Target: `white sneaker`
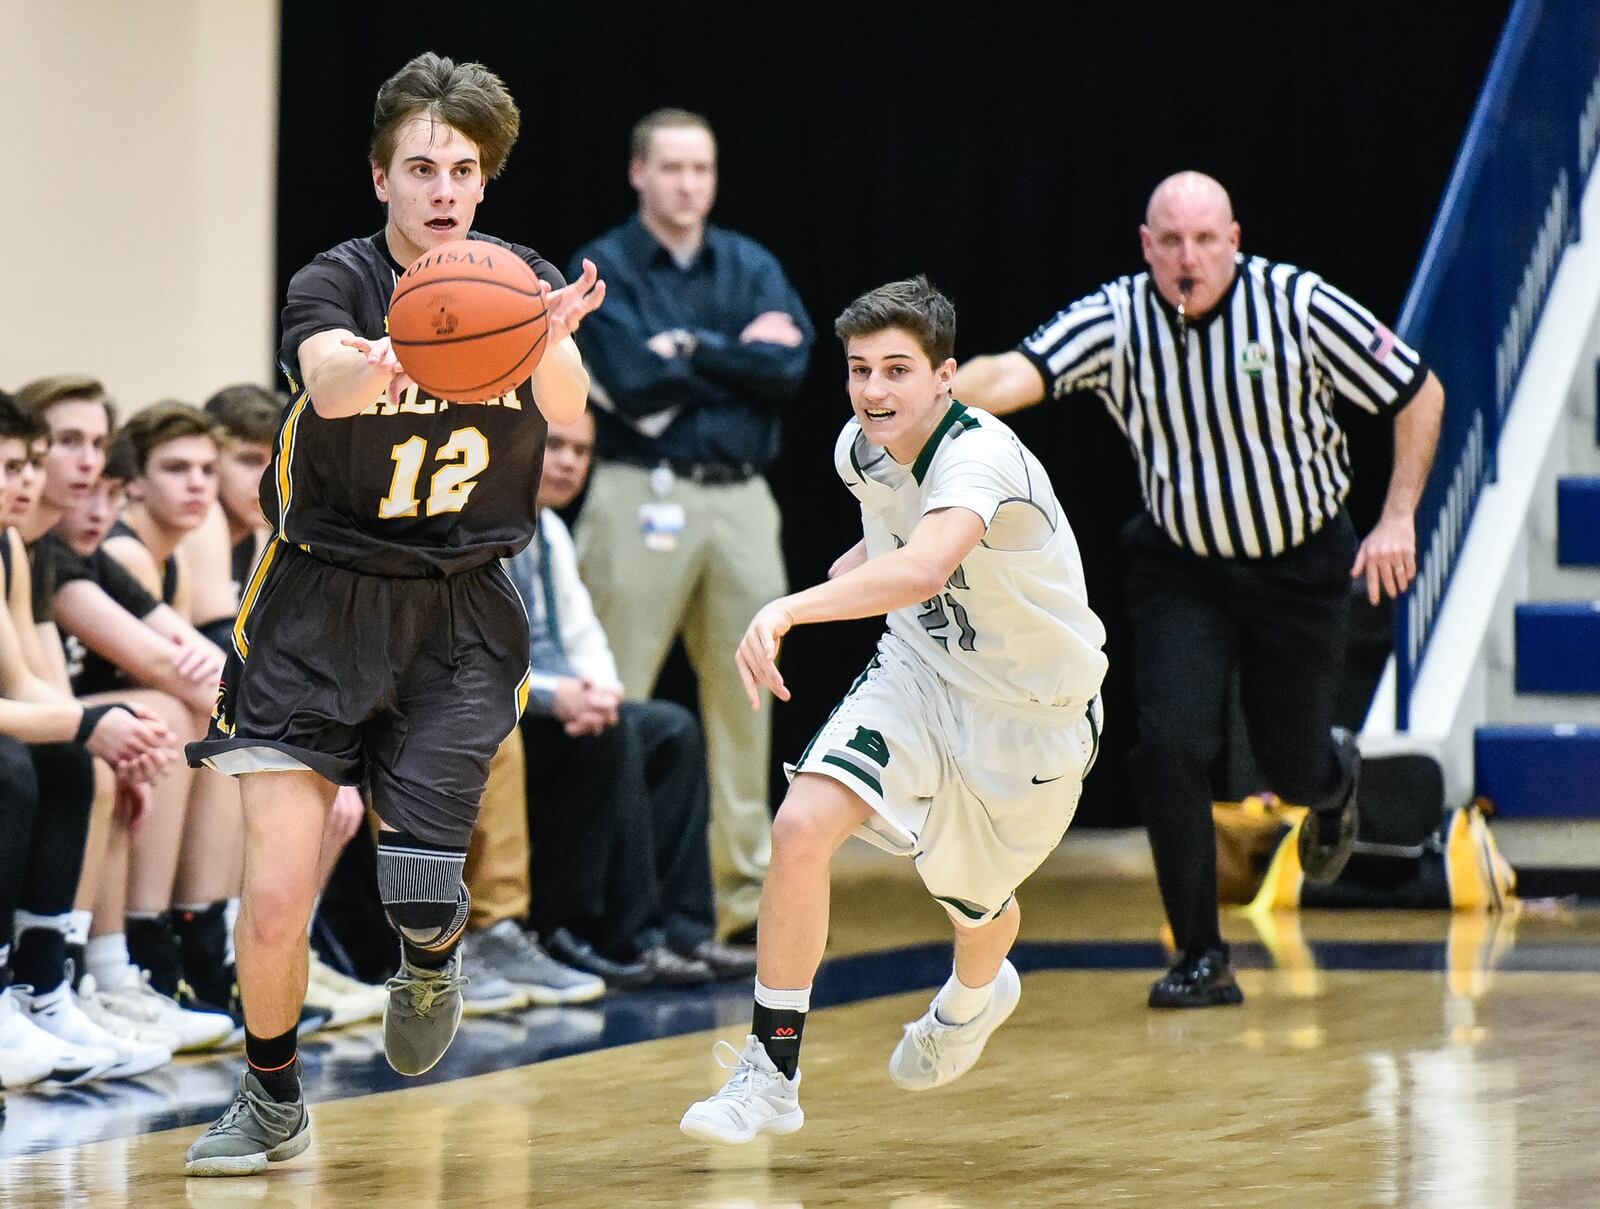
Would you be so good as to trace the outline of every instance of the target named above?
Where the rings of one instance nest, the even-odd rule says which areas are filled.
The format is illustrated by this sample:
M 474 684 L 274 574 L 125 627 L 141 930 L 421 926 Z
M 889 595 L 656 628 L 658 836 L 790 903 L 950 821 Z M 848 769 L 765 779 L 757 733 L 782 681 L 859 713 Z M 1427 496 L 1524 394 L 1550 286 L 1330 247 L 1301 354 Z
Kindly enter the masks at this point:
M 179 1042 L 174 1051 L 179 1053 L 211 1049 L 226 1043 L 235 1028 L 232 1019 L 224 1013 L 187 1009 L 150 987 L 148 972 L 135 969 L 135 975 L 118 986 L 97 988 L 97 997 L 106 1008 L 122 1018 L 142 1024 L 153 1024 L 177 1036 Z
M 46 1047 L 36 1045 L 30 1046 L 21 1031 L 5 1027 L 17 1017 L 18 1008 L 4 991 L 0 989 L 0 1090 L 16 1089 L 36 1083 L 51 1077 L 55 1070 L 54 1056 L 46 1052 Z
M 791 1079 L 781 1074 L 771 1061 L 757 1036 L 749 1035 L 742 1054 L 725 1041 L 718 1041 L 712 1051 L 719 1065 L 734 1073 L 715 1096 L 691 1105 L 680 1122 L 681 1132 L 697 1139 L 731 1145 L 747 1143 L 763 1132 L 785 1135 L 798 1131 L 804 1124 L 804 1114 L 798 1102 L 799 1072 Z M 731 1064 L 723 1060 L 723 1050 L 736 1060 Z
M 138 1020 L 118 1014 L 113 998 L 99 991 L 92 975 L 85 975 L 80 981 L 76 991 L 78 1005 L 89 1019 L 114 1036 L 127 1040 L 160 1046 L 172 1053 L 176 1053 L 181 1042 L 180 1035 L 156 1022 Z
M 172 1052 L 166 1048 L 116 1036 L 91 1020 L 80 1007 L 69 985 L 65 983 L 42 996 L 21 985 L 13 988 L 18 1007 L 26 1012 L 28 1019 L 42 1029 L 60 1039 L 76 1044 L 110 1048 L 118 1055 L 115 1065 L 100 1077 L 108 1079 L 130 1078 L 171 1063 Z
M 324 1008 L 332 1013 L 327 1027 L 333 1028 L 381 1018 L 387 1006 L 388 992 L 383 985 L 367 984 L 343 974 L 322 962 L 313 951 L 308 968 L 308 984 L 305 1003 Z
M 928 1090 L 950 1083 L 964 1074 L 977 1062 L 989 1037 L 1014 1011 L 1020 999 L 1020 977 L 1009 961 L 1005 959 L 996 978 L 989 1001 L 976 1018 L 962 1025 L 947 1025 L 938 1021 L 932 1006 L 920 1019 L 905 1026 L 903 1037 L 889 1059 L 889 1072 L 896 1085 L 908 1090 Z
M 100 1078 L 117 1065 L 120 1057 L 114 1048 L 78 1045 L 59 1038 L 33 1024 L 11 989 L 0 989 L 0 1064 L 36 1065 L 38 1061 L 48 1062 L 50 1068 L 44 1079 L 74 1087 Z

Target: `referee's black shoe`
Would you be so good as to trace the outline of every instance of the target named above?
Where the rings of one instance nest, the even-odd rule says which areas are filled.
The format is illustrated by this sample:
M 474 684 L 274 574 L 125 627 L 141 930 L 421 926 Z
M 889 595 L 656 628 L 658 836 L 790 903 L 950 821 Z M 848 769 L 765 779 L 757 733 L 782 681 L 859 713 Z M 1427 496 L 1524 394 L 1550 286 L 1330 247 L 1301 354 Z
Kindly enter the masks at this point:
M 1338 878 L 1350 857 L 1357 834 L 1357 788 L 1361 758 L 1355 735 L 1341 727 L 1333 727 L 1332 735 L 1334 753 L 1341 777 L 1339 785 L 1323 802 L 1315 804 L 1307 813 L 1299 834 L 1298 852 L 1305 877 L 1312 884 L 1327 884 Z
M 1148 1003 L 1151 1008 L 1198 1008 L 1242 1004 L 1243 995 L 1234 977 L 1227 948 L 1215 948 L 1196 955 L 1185 955 L 1151 986 Z

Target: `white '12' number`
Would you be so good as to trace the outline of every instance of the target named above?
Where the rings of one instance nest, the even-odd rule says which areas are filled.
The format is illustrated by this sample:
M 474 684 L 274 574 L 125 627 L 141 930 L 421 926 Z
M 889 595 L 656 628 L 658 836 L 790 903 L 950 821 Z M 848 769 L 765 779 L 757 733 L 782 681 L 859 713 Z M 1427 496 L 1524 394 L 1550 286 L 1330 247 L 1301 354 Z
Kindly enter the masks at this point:
M 455 430 L 435 454 L 435 460 L 444 463 L 432 476 L 425 507 L 427 516 L 460 511 L 466 505 L 480 475 L 490 463 L 487 438 L 475 426 Z M 391 456 L 395 468 L 388 493 L 378 504 L 380 519 L 397 519 L 417 516 L 419 505 L 417 487 L 427 456 L 427 440 L 420 435 L 392 447 Z

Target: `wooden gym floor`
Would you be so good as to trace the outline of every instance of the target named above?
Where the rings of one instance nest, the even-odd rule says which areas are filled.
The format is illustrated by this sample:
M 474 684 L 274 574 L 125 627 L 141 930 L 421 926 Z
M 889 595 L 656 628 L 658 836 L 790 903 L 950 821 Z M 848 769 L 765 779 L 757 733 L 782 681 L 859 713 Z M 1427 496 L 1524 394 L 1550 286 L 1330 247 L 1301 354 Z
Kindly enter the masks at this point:
M 306 1155 L 255 1180 L 184 1180 L 183 1149 L 230 1098 L 239 1058 L 184 1058 L 167 1071 L 99 1090 L 13 1095 L 0 1142 L 0 1206 L 197 1206 L 783 1206 L 882 1205 L 905 1209 L 1023 1205 L 1166 1206 L 1434 1206 L 1464 1209 L 1596 1204 L 1600 1068 L 1592 1020 L 1600 992 L 1600 909 L 1544 903 L 1504 918 L 1411 913 L 1333 913 L 1226 920 L 1248 1002 L 1241 1008 L 1162 1014 L 1144 1008 L 1145 988 L 1163 965 L 1155 888 L 1110 840 L 1075 838 L 1023 891 L 1022 1006 L 960 1083 L 922 1096 L 897 1091 L 883 1067 L 903 1023 L 919 1014 L 949 968 L 943 914 L 889 858 L 853 853 L 836 892 L 833 934 L 805 1044 L 804 1131 L 742 1148 L 708 1148 L 677 1133 L 682 1108 L 721 1084 L 711 1042 L 741 1043 L 748 1021 L 749 987 L 613 996 L 593 1009 L 536 1010 L 513 1018 L 468 1021 L 447 1060 L 425 1080 L 402 1082 L 383 1064 L 375 1026 L 331 1034 L 306 1043 L 316 1142 Z

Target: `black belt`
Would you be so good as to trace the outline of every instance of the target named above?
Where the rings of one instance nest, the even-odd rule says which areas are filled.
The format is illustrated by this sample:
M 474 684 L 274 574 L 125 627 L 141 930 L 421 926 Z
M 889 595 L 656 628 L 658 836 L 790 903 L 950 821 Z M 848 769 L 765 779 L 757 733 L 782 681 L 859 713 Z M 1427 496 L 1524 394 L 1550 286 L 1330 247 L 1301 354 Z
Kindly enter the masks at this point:
M 650 460 L 624 457 L 616 460 L 624 464 L 648 470 L 666 468 L 676 477 L 704 486 L 736 485 L 747 481 L 759 474 L 759 469 L 751 463 L 707 462 L 696 462 L 673 459 Z

